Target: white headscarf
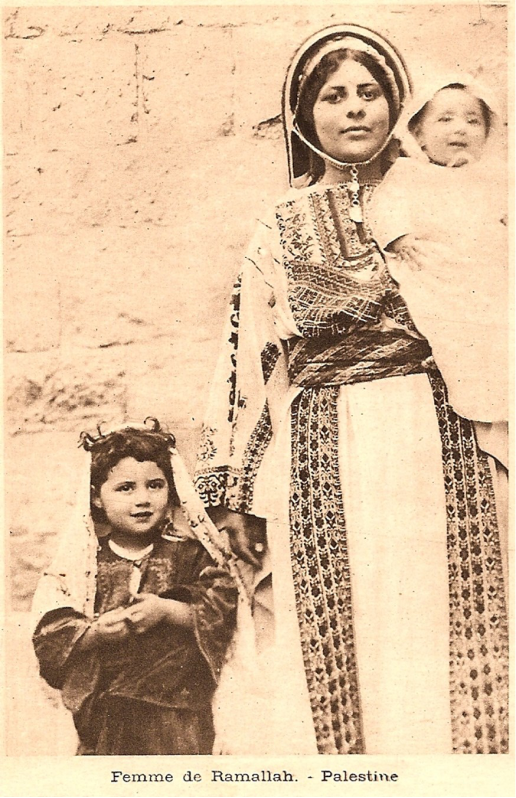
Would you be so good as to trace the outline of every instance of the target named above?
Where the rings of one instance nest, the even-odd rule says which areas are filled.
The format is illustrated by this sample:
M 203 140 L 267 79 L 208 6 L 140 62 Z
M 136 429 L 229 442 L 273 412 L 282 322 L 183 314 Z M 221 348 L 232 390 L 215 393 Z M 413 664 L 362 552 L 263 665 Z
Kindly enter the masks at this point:
M 500 133 L 500 115 L 497 102 L 493 92 L 485 85 L 468 73 L 434 73 L 430 78 L 426 73 L 416 84 L 416 88 L 412 99 L 406 108 L 398 128 L 398 134 L 404 150 L 408 156 L 423 162 L 429 162 L 429 158 L 420 145 L 410 127 L 411 121 L 440 90 L 452 85 L 462 85 L 468 93 L 485 103 L 490 113 L 490 123 L 486 146 L 487 150 L 491 152 Z
M 56 553 L 50 565 L 43 573 L 34 596 L 32 608 L 34 630 L 46 613 L 59 608 L 71 608 L 93 620 L 96 589 L 98 538 L 92 517 L 90 504 L 91 490 L 90 476 L 91 464 L 91 455 L 85 452 L 85 467 L 81 477 L 75 508 L 69 523 L 59 541 Z M 252 620 L 250 597 L 244 581 L 239 563 L 232 553 L 227 538 L 219 532 L 206 513 L 204 506 L 194 488 L 184 463 L 175 446 L 171 445 L 169 449 L 173 478 L 180 505 L 190 528 L 192 537 L 197 539 L 204 547 L 217 566 L 227 568 L 235 581 L 239 596 L 236 633 L 232 648 L 239 652 L 239 657 L 250 669 L 254 669 L 255 655 L 254 626 Z M 142 424 L 129 422 L 104 433 L 131 428 L 149 432 L 154 430 L 146 423 Z
M 344 165 L 323 152 L 300 131 L 296 117 L 299 100 L 304 82 L 325 55 L 338 49 L 349 49 L 368 53 L 382 70 L 390 87 L 394 106 L 395 122 L 387 138 L 379 152 L 375 153 L 372 160 L 380 155 L 396 135 L 398 120 L 410 94 L 410 79 L 405 63 L 396 48 L 384 37 L 372 30 L 358 25 L 342 24 L 324 29 L 311 36 L 297 51 L 287 72 L 283 93 L 283 121 L 287 147 L 290 183 L 293 186 L 302 184 L 308 171 L 310 152 L 338 166 Z

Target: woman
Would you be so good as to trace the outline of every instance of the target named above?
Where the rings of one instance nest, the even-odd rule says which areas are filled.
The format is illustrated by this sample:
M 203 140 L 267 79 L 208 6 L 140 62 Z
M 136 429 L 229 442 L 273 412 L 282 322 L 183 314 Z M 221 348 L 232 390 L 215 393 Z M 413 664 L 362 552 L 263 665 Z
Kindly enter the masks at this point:
M 427 343 L 418 333 L 377 248 L 367 222 L 368 201 L 393 157 L 395 127 L 411 88 L 402 58 L 386 40 L 368 29 L 345 25 L 323 30 L 300 48 L 288 72 L 284 95 L 284 116 L 292 189 L 259 226 L 231 300 L 231 311 L 203 433 L 197 472 L 197 488 L 220 528 L 228 531 L 235 551 L 255 567 L 255 614 L 259 675 L 247 678 L 236 662 L 229 662 L 218 698 L 220 749 L 229 753 L 486 753 L 507 751 L 507 622 L 495 502 L 487 457 L 477 446 L 471 425 L 453 413 Z

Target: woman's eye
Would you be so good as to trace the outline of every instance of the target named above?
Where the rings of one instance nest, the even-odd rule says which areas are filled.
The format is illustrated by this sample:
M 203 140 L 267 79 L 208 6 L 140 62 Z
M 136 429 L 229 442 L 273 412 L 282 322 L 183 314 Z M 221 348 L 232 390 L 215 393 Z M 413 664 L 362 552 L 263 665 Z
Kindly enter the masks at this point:
M 381 93 L 381 90 L 376 88 L 369 88 L 362 91 L 360 96 L 366 100 L 373 100 L 379 97 Z
M 125 485 L 120 485 L 116 490 L 119 492 L 130 492 L 132 489 L 132 485 L 128 484 L 123 484 Z
M 334 104 L 340 102 L 338 101 L 342 98 L 340 94 L 336 92 L 331 92 L 333 93 L 328 94 L 323 97 L 323 101 Z

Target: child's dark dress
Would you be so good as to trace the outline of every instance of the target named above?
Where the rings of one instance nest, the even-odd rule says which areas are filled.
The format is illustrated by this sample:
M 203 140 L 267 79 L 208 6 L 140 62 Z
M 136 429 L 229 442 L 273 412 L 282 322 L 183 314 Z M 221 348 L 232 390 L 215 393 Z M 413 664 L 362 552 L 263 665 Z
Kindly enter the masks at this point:
M 139 591 L 188 602 L 194 613 L 194 629 L 161 623 L 144 633 L 131 635 L 123 641 L 82 652 L 77 644 L 92 622 L 69 607 L 48 612 L 38 625 L 33 639 L 41 674 L 51 686 L 61 689 L 64 703 L 72 711 L 80 742 L 78 754 L 115 755 L 211 754 L 214 736 L 211 701 L 234 626 L 237 592 L 230 574 L 215 565 L 201 544 L 189 538 L 168 539 L 162 537 L 149 555 L 141 561 L 141 579 Z M 98 571 L 95 607 L 100 614 L 130 603 L 129 580 L 136 565 L 114 553 L 105 540 L 97 555 Z

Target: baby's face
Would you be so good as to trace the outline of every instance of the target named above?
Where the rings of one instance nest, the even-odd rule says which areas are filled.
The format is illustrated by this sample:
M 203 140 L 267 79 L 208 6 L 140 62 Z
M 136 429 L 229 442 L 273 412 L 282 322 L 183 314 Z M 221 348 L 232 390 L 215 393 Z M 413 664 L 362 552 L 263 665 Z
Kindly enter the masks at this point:
M 444 88 L 435 94 L 424 110 L 423 117 L 415 133 L 418 142 L 432 161 L 444 166 L 456 166 L 481 157 L 487 136 L 486 125 L 480 101 L 464 89 Z

